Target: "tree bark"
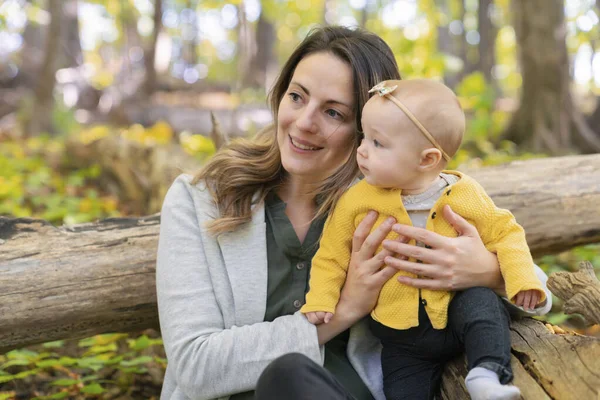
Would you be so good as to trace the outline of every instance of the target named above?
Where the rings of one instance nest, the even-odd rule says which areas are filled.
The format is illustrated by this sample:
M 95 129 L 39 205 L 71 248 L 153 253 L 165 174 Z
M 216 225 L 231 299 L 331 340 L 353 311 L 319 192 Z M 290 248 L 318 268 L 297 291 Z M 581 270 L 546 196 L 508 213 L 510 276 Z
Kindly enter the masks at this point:
M 589 323 L 596 324 L 600 324 L 600 282 L 596 276 L 593 266 L 588 262 L 582 262 L 580 266 L 580 270 L 574 273 L 568 272 L 561 272 L 555 273 L 550 276 L 547 284 L 551 291 L 558 297 L 564 301 L 564 312 L 567 314 L 578 313 L 584 316 Z
M 523 82 L 520 106 L 504 134 L 505 138 L 528 147 L 537 152 L 548 152 L 552 154 L 563 154 L 575 148 L 587 153 L 600 152 L 600 137 L 586 123 L 581 113 L 576 108 L 571 97 L 566 42 L 566 30 L 563 0 L 513 0 L 513 13 Z
M 600 357 L 600 338 L 568 334 L 554 334 L 547 329 L 542 322 L 528 318 L 511 321 L 511 337 L 512 349 L 511 364 L 514 376 L 514 383 L 521 391 L 523 400 L 555 399 L 560 400 L 585 399 L 595 399 L 600 389 L 600 375 L 598 375 L 598 361 Z M 467 373 L 466 359 L 462 356 L 447 364 L 442 383 L 442 398 L 446 400 L 465 399 L 469 398 L 464 385 L 464 378 Z
M 158 327 L 155 288 L 155 260 L 159 222 L 159 215 L 136 219 L 122 219 L 106 220 L 98 224 L 84 224 L 69 228 L 56 228 L 41 220 L 0 218 L 0 313 L 0 353 L 30 344 L 46 342 L 63 338 L 79 338 L 107 332 L 125 332 Z
M 109 219 L 98 223 L 56 228 L 41 220 L 0 218 L 0 353 L 27 345 L 66 338 L 77 338 L 108 332 L 137 330 L 157 326 L 154 272 L 159 226 L 159 215 L 141 218 Z M 534 254 L 544 254 L 582 244 L 600 242 L 600 155 L 537 160 L 515 163 L 506 166 L 484 168 L 473 173 L 500 206 L 516 208 L 518 218 L 528 232 L 528 240 Z M 541 378 L 550 369 L 561 368 L 563 364 L 551 364 L 522 348 L 521 353 L 530 354 L 526 369 L 542 368 Z M 515 331 L 531 344 L 538 334 L 538 328 L 528 325 Z M 559 352 L 551 356 L 559 359 L 565 355 Z M 563 168 L 563 175 L 556 173 L 559 168 Z M 548 346 L 549 341 L 539 345 Z

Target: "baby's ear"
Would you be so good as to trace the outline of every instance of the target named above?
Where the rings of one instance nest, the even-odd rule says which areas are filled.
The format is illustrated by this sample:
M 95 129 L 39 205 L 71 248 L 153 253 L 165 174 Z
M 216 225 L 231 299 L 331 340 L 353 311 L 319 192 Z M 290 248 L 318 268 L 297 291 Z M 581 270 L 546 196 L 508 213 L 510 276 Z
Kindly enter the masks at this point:
M 419 167 L 423 172 L 427 172 L 432 171 L 439 168 L 441 163 L 443 162 L 443 158 L 442 154 L 439 149 L 433 148 L 427 148 L 421 152 L 420 159 L 420 163 Z

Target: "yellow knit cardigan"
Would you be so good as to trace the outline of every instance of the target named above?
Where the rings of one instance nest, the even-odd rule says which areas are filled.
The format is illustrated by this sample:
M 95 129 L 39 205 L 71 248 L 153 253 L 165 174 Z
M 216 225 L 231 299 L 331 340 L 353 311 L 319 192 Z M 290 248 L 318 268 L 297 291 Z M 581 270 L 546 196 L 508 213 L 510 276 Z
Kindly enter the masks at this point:
M 492 200 L 475 180 L 457 171 L 443 171 L 459 176 L 460 180 L 447 188 L 430 211 L 426 229 L 450 237 L 456 237 L 457 233 L 441 214 L 444 205 L 449 204 L 453 210 L 476 227 L 487 249 L 497 255 L 509 300 L 521 291 L 535 289 L 540 292 L 542 302 L 546 296 L 541 283 L 535 274 L 532 260 L 523 229 L 508 210 L 497 208 Z M 373 186 L 362 180 L 344 194 L 326 223 L 318 252 L 313 259 L 310 276 L 310 289 L 306 297 L 306 303 L 300 311 L 304 313 L 315 311 L 335 312 L 350 261 L 353 231 L 370 210 L 376 210 L 379 214 L 375 227 L 379 225 L 389 216 L 393 216 L 399 223 L 411 225 L 411 221 L 401 199 L 401 189 L 385 189 Z M 389 327 L 402 330 L 418 326 L 419 292 L 430 320 L 435 329 L 444 329 L 447 324 L 447 309 L 454 293 L 414 288 L 400 283 L 396 278 L 401 275 L 415 277 L 410 273 L 400 271 L 383 286 L 376 306 L 370 314 L 374 319 Z M 387 239 L 392 239 L 398 235 L 391 233 Z

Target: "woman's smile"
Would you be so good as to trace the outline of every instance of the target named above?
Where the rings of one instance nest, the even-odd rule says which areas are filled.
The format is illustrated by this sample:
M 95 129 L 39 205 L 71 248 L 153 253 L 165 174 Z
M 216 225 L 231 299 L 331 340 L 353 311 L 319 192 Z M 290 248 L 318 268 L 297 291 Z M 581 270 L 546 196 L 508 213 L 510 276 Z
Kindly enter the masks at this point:
M 313 144 L 307 141 L 292 137 L 291 135 L 288 135 L 291 143 L 292 147 L 298 150 L 305 151 L 317 151 L 323 149 L 323 147 L 320 147 Z

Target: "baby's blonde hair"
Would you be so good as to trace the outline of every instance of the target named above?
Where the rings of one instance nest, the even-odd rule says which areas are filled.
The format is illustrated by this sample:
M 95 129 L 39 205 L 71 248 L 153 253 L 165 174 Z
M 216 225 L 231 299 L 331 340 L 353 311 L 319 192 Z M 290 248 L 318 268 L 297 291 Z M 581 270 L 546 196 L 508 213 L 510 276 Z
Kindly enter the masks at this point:
M 385 86 L 389 87 L 398 86 L 390 95 L 404 104 L 435 139 L 450 158 L 455 155 L 461 144 L 466 125 L 465 116 L 459 101 L 453 91 L 442 83 L 428 79 L 414 79 L 410 80 L 393 80 L 385 81 Z M 404 112 L 398 108 L 399 114 Z

